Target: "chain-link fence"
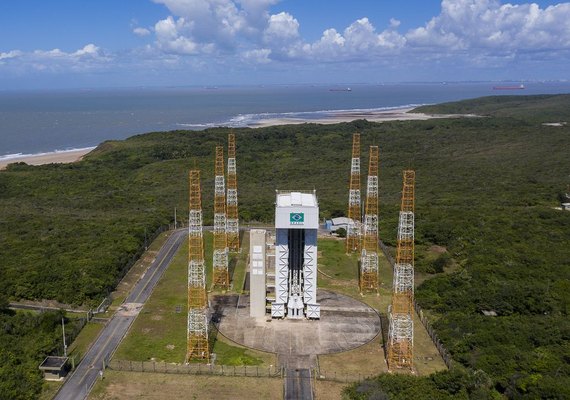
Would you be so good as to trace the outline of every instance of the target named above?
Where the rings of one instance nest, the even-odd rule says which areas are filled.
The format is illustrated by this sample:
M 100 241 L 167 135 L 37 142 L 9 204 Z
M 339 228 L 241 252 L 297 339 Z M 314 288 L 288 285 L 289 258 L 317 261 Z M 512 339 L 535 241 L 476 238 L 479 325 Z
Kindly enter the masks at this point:
M 111 360 L 108 365 L 108 368 L 114 370 L 136 372 L 153 372 L 175 374 L 200 375 L 236 376 L 249 377 L 259 377 L 282 378 L 285 373 L 283 369 L 279 367 L 251 366 L 235 366 L 215 365 L 193 364 L 182 364 L 148 361 Z

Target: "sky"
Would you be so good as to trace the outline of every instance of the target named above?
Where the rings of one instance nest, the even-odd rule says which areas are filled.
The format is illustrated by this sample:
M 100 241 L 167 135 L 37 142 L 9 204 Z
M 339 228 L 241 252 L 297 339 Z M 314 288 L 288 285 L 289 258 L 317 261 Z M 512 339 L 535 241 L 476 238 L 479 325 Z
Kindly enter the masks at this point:
M 353 0 L 21 0 L 1 0 L 0 5 L 0 90 L 67 88 L 87 88 L 222 85 L 367 83 L 429 81 L 570 80 L 570 2 L 542 1 L 537 2 L 488 0 Z

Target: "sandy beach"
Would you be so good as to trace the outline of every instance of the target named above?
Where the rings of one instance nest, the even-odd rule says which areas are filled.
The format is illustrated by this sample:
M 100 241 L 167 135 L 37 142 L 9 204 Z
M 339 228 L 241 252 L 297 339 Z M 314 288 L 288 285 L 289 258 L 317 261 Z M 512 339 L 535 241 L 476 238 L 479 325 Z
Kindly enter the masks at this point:
M 85 155 L 94 149 L 94 146 L 89 148 L 79 149 L 66 151 L 62 151 L 32 155 L 27 155 L 17 156 L 12 158 L 0 159 L 0 170 L 5 168 L 9 163 L 24 162 L 30 165 L 38 165 L 54 163 L 67 163 L 79 161 Z
M 254 125 L 249 126 L 257 128 L 277 125 L 296 124 L 310 123 L 323 124 L 334 124 L 344 122 L 350 122 L 359 119 L 365 119 L 371 122 L 400 121 L 415 120 L 425 120 L 435 118 L 440 118 L 459 117 L 456 115 L 449 115 L 437 114 L 437 115 L 418 113 L 410 113 L 415 108 L 397 108 L 388 110 L 376 111 L 360 111 L 362 110 L 333 112 L 325 118 L 319 119 L 285 118 L 268 119 L 260 121 Z
M 433 118 L 441 118 L 460 117 L 457 115 L 436 115 L 410 112 L 414 108 L 398 108 L 389 110 L 375 111 L 365 111 L 361 110 L 332 112 L 327 117 L 319 119 L 285 118 L 278 118 L 262 120 L 254 124 L 248 126 L 252 128 L 259 128 L 278 125 L 299 124 L 307 123 L 324 124 L 332 124 L 344 122 L 349 122 L 359 119 L 365 119 L 372 122 L 419 120 L 425 120 Z M 0 159 L 0 170 L 5 169 L 8 164 L 18 162 L 24 162 L 30 165 L 39 165 L 53 163 L 67 163 L 79 161 L 85 155 L 94 149 L 94 146 L 89 148 L 32 155 L 25 155 L 4 159 Z

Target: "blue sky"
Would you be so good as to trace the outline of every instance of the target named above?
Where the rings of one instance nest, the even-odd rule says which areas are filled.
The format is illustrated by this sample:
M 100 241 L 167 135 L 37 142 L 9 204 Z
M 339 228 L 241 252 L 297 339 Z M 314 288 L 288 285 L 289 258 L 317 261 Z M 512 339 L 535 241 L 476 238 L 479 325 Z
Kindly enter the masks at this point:
M 0 2 L 0 89 L 22 89 L 70 87 L 98 87 L 302 83 L 494 80 L 558 80 L 570 78 L 570 4 L 553 1 L 445 0 L 441 1 L 419 0 L 384 1 L 296 0 L 107 0 L 88 1 L 68 0 L 19 0 Z

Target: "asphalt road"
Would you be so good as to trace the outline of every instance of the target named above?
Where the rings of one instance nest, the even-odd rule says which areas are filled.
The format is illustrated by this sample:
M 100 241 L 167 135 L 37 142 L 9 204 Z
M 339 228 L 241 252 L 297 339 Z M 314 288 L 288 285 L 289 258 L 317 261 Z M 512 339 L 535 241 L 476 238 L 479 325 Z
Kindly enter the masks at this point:
M 86 398 L 97 379 L 100 379 L 100 373 L 103 369 L 103 363 L 109 360 L 138 314 L 143 305 L 147 300 L 177 251 L 187 234 L 187 230 L 178 230 L 171 235 L 159 251 L 154 261 L 145 274 L 136 284 L 121 307 L 107 324 L 73 373 L 66 381 L 55 397 L 56 400 L 77 400 Z
M 284 400 L 313 400 L 313 396 L 311 376 L 310 369 L 286 369 L 285 386 L 285 391 Z

